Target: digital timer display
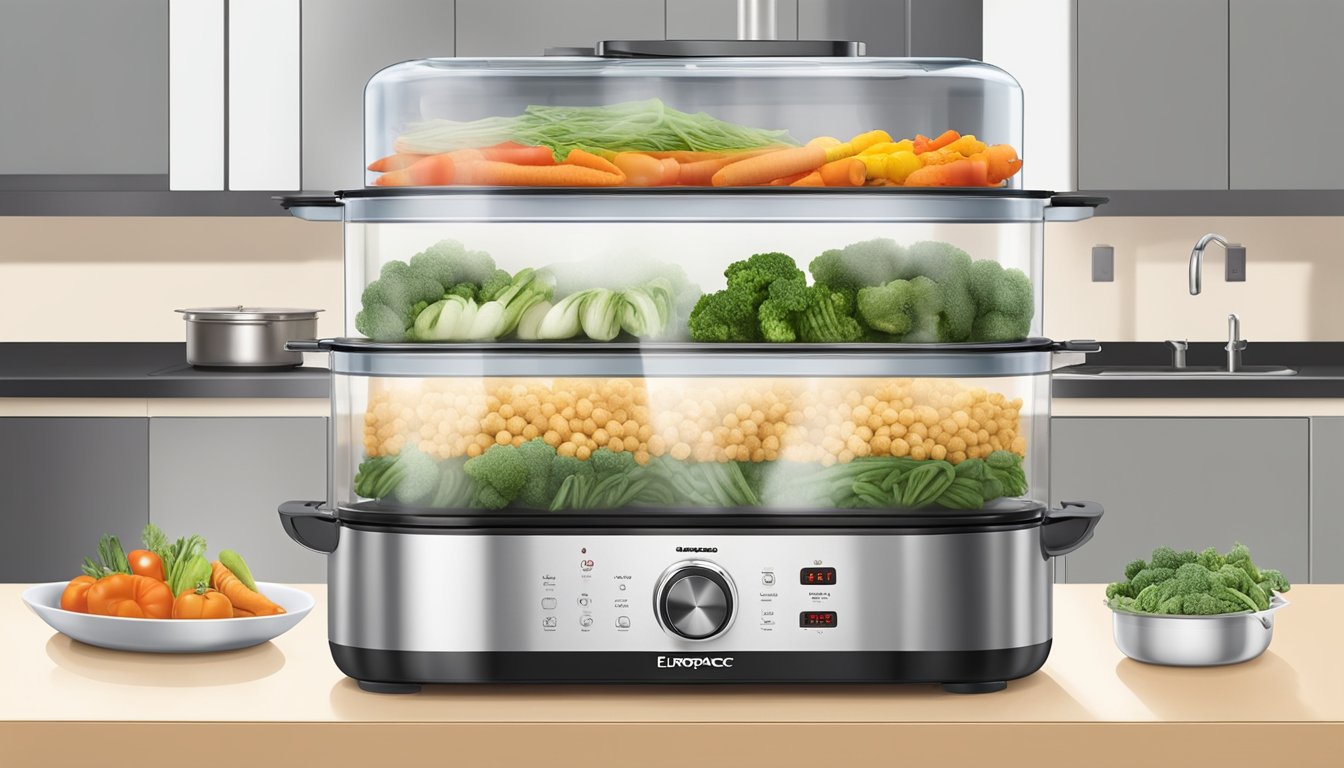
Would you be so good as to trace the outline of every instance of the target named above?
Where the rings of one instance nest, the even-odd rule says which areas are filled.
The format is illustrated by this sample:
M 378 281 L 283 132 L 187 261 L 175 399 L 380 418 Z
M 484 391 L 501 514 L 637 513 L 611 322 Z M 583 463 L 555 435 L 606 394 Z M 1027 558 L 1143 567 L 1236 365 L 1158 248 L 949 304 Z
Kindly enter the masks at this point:
M 828 586 L 836 584 L 836 569 L 829 567 L 818 567 L 816 568 L 802 568 L 800 574 L 800 584 L 815 586 L 817 585 Z
M 833 628 L 837 626 L 837 613 L 833 611 L 805 611 L 800 614 L 800 622 L 799 626 L 803 628 Z

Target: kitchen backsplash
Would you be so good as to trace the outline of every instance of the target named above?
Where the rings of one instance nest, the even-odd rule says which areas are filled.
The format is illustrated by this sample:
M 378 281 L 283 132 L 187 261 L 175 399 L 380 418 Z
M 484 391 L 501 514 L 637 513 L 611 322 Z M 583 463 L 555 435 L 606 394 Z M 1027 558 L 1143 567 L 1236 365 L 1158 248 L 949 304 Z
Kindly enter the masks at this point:
M 103 218 L 0 218 L 0 339 L 16 341 L 72 341 L 181 340 L 184 332 L 175 308 L 239 303 L 324 308 L 318 332 L 330 336 L 341 333 L 342 271 L 341 226 L 281 218 Z M 1109 340 L 1225 339 L 1227 312 L 1240 313 L 1245 337 L 1253 340 L 1344 340 L 1344 308 L 1336 294 L 1344 282 L 1344 261 L 1337 245 L 1344 242 L 1344 217 L 1184 218 L 1099 218 L 1085 222 L 1047 225 L 1045 332 L 1055 338 L 1093 338 Z M 1247 283 L 1224 283 L 1222 250 L 1213 245 L 1206 255 L 1203 294 L 1189 296 L 1187 278 L 1188 252 L 1200 235 L 1213 230 L 1248 247 Z M 1115 283 L 1092 283 L 1090 251 L 1096 243 L 1115 247 Z

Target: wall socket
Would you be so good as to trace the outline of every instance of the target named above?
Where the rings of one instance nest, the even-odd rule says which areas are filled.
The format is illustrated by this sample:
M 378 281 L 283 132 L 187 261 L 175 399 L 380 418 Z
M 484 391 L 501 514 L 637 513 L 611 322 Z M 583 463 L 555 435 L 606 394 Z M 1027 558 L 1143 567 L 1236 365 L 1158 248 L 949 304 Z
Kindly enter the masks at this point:
M 1092 261 L 1092 282 L 1114 282 L 1114 250 L 1112 246 L 1099 244 L 1094 246 L 1091 253 Z
M 1246 267 L 1247 251 L 1246 247 L 1239 244 L 1230 244 L 1226 247 L 1225 260 L 1225 281 L 1230 282 L 1246 282 Z

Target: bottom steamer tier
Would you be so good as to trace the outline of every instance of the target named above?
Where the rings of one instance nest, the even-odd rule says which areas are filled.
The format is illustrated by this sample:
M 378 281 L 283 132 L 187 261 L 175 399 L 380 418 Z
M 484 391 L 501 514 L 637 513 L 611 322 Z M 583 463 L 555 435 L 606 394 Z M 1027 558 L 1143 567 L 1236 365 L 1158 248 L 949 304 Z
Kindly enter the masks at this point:
M 622 528 L 615 518 L 596 528 L 440 528 L 341 523 L 339 542 L 330 556 L 330 643 L 338 667 L 370 690 L 402 690 L 428 683 L 544 682 L 584 683 L 723 682 L 784 683 L 792 682 L 941 683 L 954 690 L 995 690 L 1040 668 L 1050 651 L 1051 630 L 1050 547 L 1041 509 L 1023 509 L 1016 518 L 990 525 L 825 527 L 779 529 L 698 527 L 692 519 L 679 528 Z

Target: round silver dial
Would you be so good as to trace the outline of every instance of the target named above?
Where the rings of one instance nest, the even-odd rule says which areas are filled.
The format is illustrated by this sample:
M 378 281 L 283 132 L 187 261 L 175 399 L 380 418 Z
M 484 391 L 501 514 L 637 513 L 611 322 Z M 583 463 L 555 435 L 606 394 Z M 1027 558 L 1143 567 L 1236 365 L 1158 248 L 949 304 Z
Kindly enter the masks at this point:
M 727 574 L 715 564 L 704 561 L 688 561 L 671 566 L 664 574 L 655 593 L 655 606 L 659 621 L 665 630 L 681 638 L 693 640 L 706 640 L 723 633 L 732 622 L 735 599 L 735 589 Z

